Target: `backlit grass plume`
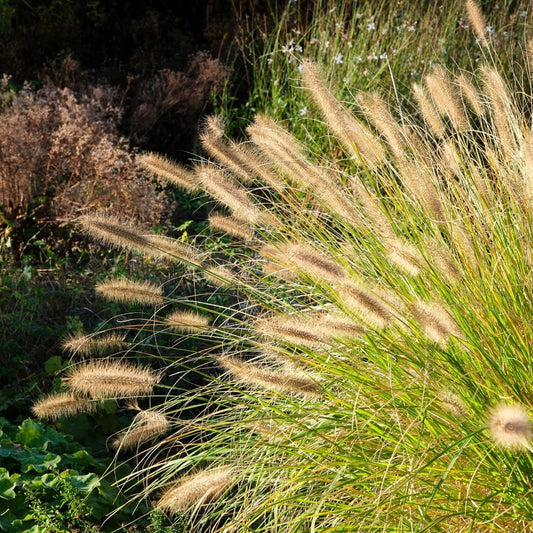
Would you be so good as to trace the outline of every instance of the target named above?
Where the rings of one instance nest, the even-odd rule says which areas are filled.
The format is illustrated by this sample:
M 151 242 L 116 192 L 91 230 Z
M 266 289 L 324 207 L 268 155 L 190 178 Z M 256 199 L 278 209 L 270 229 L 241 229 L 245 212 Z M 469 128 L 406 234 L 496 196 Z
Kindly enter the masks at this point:
M 150 394 L 159 380 L 158 374 L 150 369 L 141 367 L 124 361 L 105 359 L 101 360 L 93 360 L 72 367 L 64 378 L 64 382 L 68 390 L 79 395 L 91 398 L 102 398 L 133 397 Z
M 151 409 L 113 444 L 120 449 L 136 448 L 137 467 L 124 481 L 136 497 L 155 501 L 158 508 L 187 522 L 188 531 L 224 532 L 487 531 L 533 531 L 533 469 L 531 408 L 533 404 L 533 246 L 531 101 L 493 66 L 485 63 L 471 74 L 450 72 L 438 65 L 413 88 L 411 104 L 401 107 L 378 92 L 355 95 L 353 105 L 339 103 L 317 64 L 302 62 L 302 86 L 308 91 L 310 112 L 329 126 L 331 154 L 313 153 L 311 145 L 263 114 L 248 127 L 249 140 L 242 144 L 225 139 L 222 120 L 208 120 L 203 142 L 214 162 L 200 162 L 191 172 L 218 214 L 211 220 L 217 232 L 226 225 L 233 239 L 215 251 L 197 238 L 198 261 L 188 261 L 199 290 L 192 296 L 169 296 L 146 325 L 162 375 L 122 362 L 88 362 L 72 369 L 64 381 L 73 394 L 95 397 L 148 395 Z M 127 248 L 142 251 L 150 237 L 99 220 L 92 231 L 113 244 L 119 236 Z M 469 15 L 481 33 L 480 12 L 469 2 Z

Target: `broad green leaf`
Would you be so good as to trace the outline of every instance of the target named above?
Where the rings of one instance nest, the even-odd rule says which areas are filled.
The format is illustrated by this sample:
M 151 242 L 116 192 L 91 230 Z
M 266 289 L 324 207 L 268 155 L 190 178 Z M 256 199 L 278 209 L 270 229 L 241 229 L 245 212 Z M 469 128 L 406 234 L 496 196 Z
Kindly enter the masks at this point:
M 62 360 L 61 356 L 53 356 L 51 357 L 45 361 L 44 365 L 45 371 L 49 374 L 53 374 L 60 370 L 62 367 Z
M 38 447 L 43 445 L 43 425 L 31 419 L 26 419 L 22 424 L 16 436 L 16 440 L 26 448 L 33 448 Z
M 10 478 L 8 471 L 4 468 L 0 468 L 0 498 L 7 500 L 14 499 L 16 495 L 14 490 L 17 484 Z
M 93 473 L 83 475 L 73 475 L 68 477 L 68 480 L 74 488 L 79 490 L 81 492 L 89 493 L 94 489 L 99 486 L 100 482 L 99 476 Z

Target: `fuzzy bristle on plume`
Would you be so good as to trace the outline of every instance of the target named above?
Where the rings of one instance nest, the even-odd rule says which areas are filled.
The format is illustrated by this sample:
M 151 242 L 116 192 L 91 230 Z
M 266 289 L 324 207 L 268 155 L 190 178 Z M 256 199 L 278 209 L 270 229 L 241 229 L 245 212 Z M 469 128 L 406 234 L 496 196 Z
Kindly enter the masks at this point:
M 156 234 L 143 235 L 151 249 L 151 255 L 158 257 L 160 259 L 165 259 L 168 261 L 175 261 L 202 267 L 204 262 L 199 251 L 189 244 L 181 242 L 168 236 Z
M 378 166 L 385 158 L 385 153 L 380 143 L 372 133 L 362 122 L 358 120 L 346 109 L 340 103 L 325 84 L 316 63 L 306 60 L 302 65 L 303 80 L 309 93 L 320 109 L 329 127 L 337 136 L 349 153 L 362 161 L 371 168 Z
M 486 31 L 487 25 L 484 16 L 478 3 L 474 0 L 466 0 L 466 7 L 468 19 L 474 30 L 479 41 L 484 47 L 488 47 L 489 44 L 486 35 Z
M 84 397 L 80 397 L 68 392 L 64 392 L 50 395 L 38 401 L 33 405 L 32 410 L 33 414 L 38 418 L 43 419 L 57 419 L 63 417 L 68 417 L 83 413 L 90 413 L 94 412 L 97 406 L 97 402 Z
M 184 166 L 156 153 L 148 152 L 137 157 L 137 162 L 139 166 L 154 176 L 163 180 L 173 185 L 186 190 L 192 193 L 198 192 L 198 183 L 193 172 L 192 172 Z
M 190 510 L 197 505 L 209 503 L 220 497 L 223 493 L 235 481 L 235 476 L 230 468 L 219 467 L 200 471 L 180 481 L 174 486 L 169 488 L 163 492 L 156 504 L 157 508 L 172 514 L 182 513 Z
M 155 285 L 147 281 L 141 282 L 130 280 L 126 278 L 115 278 L 97 284 L 95 289 L 97 294 L 109 300 L 127 303 L 137 303 L 147 305 L 154 305 L 163 303 L 164 299 L 163 297 L 162 288 Z
M 231 209 L 234 215 L 246 221 L 252 225 L 259 225 L 267 221 L 269 217 L 255 204 L 247 191 L 236 182 L 225 172 L 217 168 L 213 165 L 204 165 L 197 168 L 199 179 L 204 189 L 210 194 L 222 203 Z
M 278 368 L 274 370 L 269 368 L 265 365 L 259 365 L 243 361 L 235 357 L 227 356 L 222 356 L 217 358 L 220 365 L 230 373 L 235 378 L 241 382 L 250 386 L 282 391 L 286 393 L 290 392 L 311 395 L 319 394 L 319 386 L 317 382 L 302 372 L 297 372 L 290 368 Z
M 527 410 L 524 406 L 516 404 L 504 404 L 494 407 L 489 413 L 487 427 L 489 435 L 494 442 L 496 446 L 513 451 L 523 451 L 527 450 L 531 451 L 531 441 L 533 438 L 533 426 Z
M 192 311 L 175 311 L 165 317 L 164 321 L 169 327 L 178 331 L 187 332 L 198 332 L 206 329 L 209 325 L 209 318 Z
M 160 379 L 160 375 L 150 369 L 141 367 L 125 361 L 105 359 L 103 360 L 96 360 L 74 366 L 66 374 L 64 381 L 67 388 L 74 393 L 82 396 L 94 398 L 108 398 L 135 397 L 150 394 Z
M 72 334 L 65 338 L 62 344 L 62 349 L 71 354 L 90 355 L 124 349 L 128 346 L 125 333 L 110 332 L 97 336 L 80 333 Z
M 123 451 L 131 450 L 137 448 L 142 445 L 165 433 L 168 429 L 170 425 L 170 421 L 163 413 L 155 411 L 139 410 L 130 427 L 120 432 L 112 441 L 112 445 L 115 449 L 119 449 Z

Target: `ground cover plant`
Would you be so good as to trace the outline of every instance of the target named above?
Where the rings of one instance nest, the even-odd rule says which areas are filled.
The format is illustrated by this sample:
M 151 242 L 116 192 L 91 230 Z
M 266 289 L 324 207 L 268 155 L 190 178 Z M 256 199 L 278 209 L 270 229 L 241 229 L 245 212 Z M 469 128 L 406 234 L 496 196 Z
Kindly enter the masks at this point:
M 385 99 L 376 91 L 358 91 L 352 106 L 339 101 L 321 68 L 311 60 L 298 63 L 309 112 L 328 127 L 329 154 L 318 153 L 266 114 L 258 114 L 247 130 L 249 140 L 241 143 L 225 138 L 225 123 L 216 116 L 205 122 L 202 145 L 215 162 L 204 160 L 190 170 L 153 153 L 139 159 L 145 169 L 191 192 L 212 197 L 214 211 L 209 221 L 214 231 L 228 233 L 226 244 L 210 251 L 209 239 L 194 244 L 143 232 L 127 221 L 94 214 L 81 219 L 86 231 L 104 243 L 176 263 L 181 278 L 185 268 L 197 291 L 180 296 L 180 281 L 162 286 L 115 277 L 96 286 L 100 296 L 126 304 L 146 305 L 147 313 L 128 314 L 112 332 L 72 337 L 65 342 L 73 363 L 64 376 L 65 391 L 43 398 L 33 408 L 40 418 L 57 418 L 99 408 L 102 401 L 114 397 L 134 414 L 131 425 L 111 442 L 120 460 L 132 451 L 137 465 L 122 481 L 124 491 L 135 500 L 147 499 L 193 531 L 529 531 L 533 518 L 531 501 L 532 441 L 530 369 L 532 332 L 531 254 L 532 150 L 530 103 L 526 85 L 530 70 L 528 47 L 511 83 L 501 76 L 481 9 L 469 0 L 465 13 L 478 40 L 480 60 L 473 72 L 445 69 L 436 63 L 412 88 L 409 106 Z M 99 357 L 103 348 L 119 351 L 116 357 Z M 195 339 L 194 352 L 183 354 L 188 342 Z
M 0 530 L 14 532 L 31 531 L 37 533 L 43 531 L 69 532 L 78 531 L 103 531 L 100 527 L 105 518 L 115 507 L 119 494 L 109 481 L 100 480 L 106 469 L 108 461 L 95 460 L 88 451 L 69 437 L 28 418 L 19 427 L 12 424 L 0 417 L 0 436 L 2 464 L 0 471 Z M 110 531 L 131 520 L 127 511 L 115 517 L 106 529 Z

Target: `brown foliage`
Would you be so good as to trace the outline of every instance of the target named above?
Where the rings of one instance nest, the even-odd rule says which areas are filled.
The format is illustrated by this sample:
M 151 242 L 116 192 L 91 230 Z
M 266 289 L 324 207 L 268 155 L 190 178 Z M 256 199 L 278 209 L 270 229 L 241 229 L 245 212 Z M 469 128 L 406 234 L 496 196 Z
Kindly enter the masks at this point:
M 15 219 L 23 214 L 36 196 L 46 196 L 46 215 L 60 221 L 69 222 L 87 210 L 102 209 L 115 214 L 125 214 L 149 226 L 157 223 L 168 206 L 164 197 L 156 192 L 155 184 L 149 181 L 137 167 L 125 140 L 119 136 L 118 125 L 122 115 L 117 90 L 107 86 L 89 86 L 82 95 L 70 89 L 60 89 L 51 84 L 37 90 L 26 87 L 17 94 L 10 93 L 5 76 L 0 91 L 4 105 L 0 109 L 0 206 L 6 218 Z
M 179 117 L 189 131 L 196 126 L 200 116 L 209 100 L 210 93 L 220 91 L 224 85 L 227 75 L 227 71 L 223 64 L 217 59 L 213 59 L 208 52 L 200 51 L 192 56 L 187 71 L 176 71 L 168 69 L 161 69 L 156 76 L 141 83 L 132 104 L 134 108 L 129 119 L 131 135 L 136 142 L 142 142 L 146 136 L 154 133 L 152 131 L 161 120 Z

